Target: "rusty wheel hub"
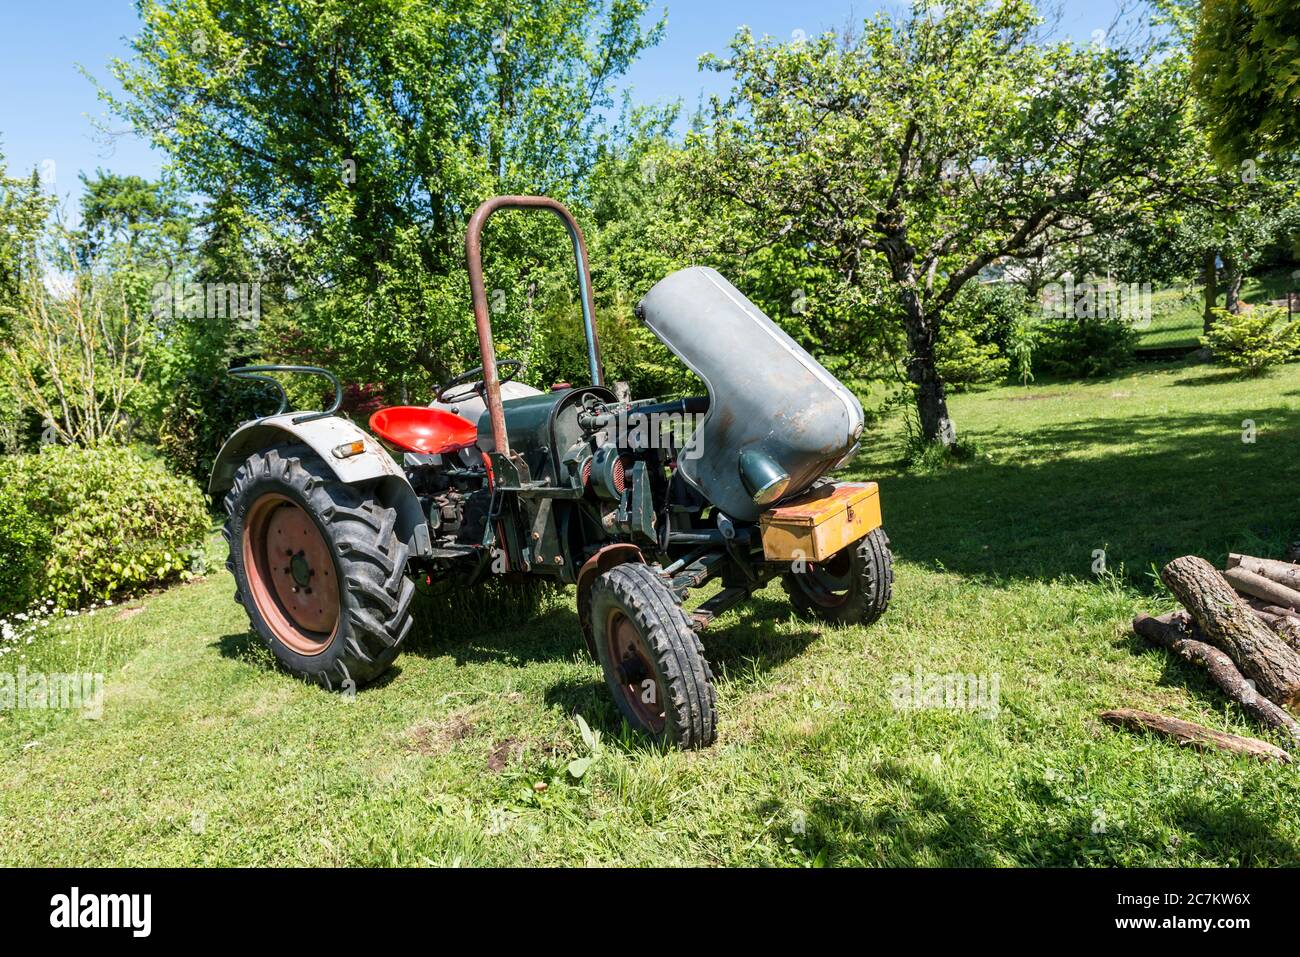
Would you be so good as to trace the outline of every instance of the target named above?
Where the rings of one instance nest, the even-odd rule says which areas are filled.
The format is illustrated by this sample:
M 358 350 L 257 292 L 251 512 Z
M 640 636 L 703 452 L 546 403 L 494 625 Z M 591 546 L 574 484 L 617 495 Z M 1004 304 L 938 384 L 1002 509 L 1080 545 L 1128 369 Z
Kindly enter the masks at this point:
M 254 502 L 246 518 L 242 545 L 244 564 L 253 598 L 263 618 L 279 640 L 296 653 L 308 656 L 319 654 L 328 647 L 337 632 L 340 604 L 338 582 L 331 550 L 318 526 L 300 505 L 283 495 L 268 493 Z
M 635 624 L 619 609 L 611 609 L 605 623 L 604 636 L 609 652 L 609 659 L 615 666 L 620 692 L 629 706 L 647 728 L 656 733 L 662 732 L 666 724 L 663 687 L 656 678 L 650 656 L 643 639 Z

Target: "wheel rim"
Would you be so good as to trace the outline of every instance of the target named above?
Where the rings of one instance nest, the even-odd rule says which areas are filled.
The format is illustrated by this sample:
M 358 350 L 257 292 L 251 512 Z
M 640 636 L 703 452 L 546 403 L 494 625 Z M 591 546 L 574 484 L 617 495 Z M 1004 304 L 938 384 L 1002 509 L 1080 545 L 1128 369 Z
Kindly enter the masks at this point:
M 262 617 L 278 640 L 298 654 L 312 656 L 322 653 L 337 635 L 340 605 L 338 581 L 331 551 L 319 527 L 302 507 L 284 495 L 269 492 L 253 504 L 246 519 L 242 545 L 244 565 L 253 599 Z
M 665 697 L 640 633 L 635 625 L 619 608 L 609 610 L 605 623 L 604 634 L 610 661 L 614 671 L 613 681 L 628 707 L 648 729 L 657 734 L 666 728 Z
M 794 579 L 806 596 L 818 605 L 828 608 L 839 608 L 851 598 L 853 589 L 853 573 L 852 548 L 845 548 L 825 562 L 809 564 L 805 572 L 794 574 Z

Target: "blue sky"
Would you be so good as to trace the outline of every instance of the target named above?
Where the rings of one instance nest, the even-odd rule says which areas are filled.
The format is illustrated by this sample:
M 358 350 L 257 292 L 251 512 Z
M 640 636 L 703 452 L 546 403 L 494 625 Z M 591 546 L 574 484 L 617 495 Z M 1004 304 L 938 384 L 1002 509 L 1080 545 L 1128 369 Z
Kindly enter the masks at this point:
M 95 134 L 91 118 L 108 119 L 90 81 L 79 72 L 78 64 L 111 87 L 107 63 L 111 57 L 128 55 L 127 39 L 136 32 L 138 20 L 132 0 L 0 0 L 0 147 L 11 175 L 41 167 L 54 173 L 54 187 L 61 196 L 79 195 L 78 173 L 98 167 L 152 177 L 160 171 L 162 158 L 114 119 L 109 126 L 120 133 L 108 139 Z M 746 24 L 757 33 L 786 38 L 799 29 L 810 35 L 863 19 L 890 3 L 841 0 L 683 0 L 668 3 L 668 26 L 664 41 L 635 64 L 623 83 L 642 102 L 683 99 L 689 111 L 703 94 L 725 90 L 725 77 L 696 70 L 698 57 L 705 52 L 723 53 L 739 25 Z M 1118 0 L 1064 0 L 1063 33 L 1083 39 L 1108 24 Z

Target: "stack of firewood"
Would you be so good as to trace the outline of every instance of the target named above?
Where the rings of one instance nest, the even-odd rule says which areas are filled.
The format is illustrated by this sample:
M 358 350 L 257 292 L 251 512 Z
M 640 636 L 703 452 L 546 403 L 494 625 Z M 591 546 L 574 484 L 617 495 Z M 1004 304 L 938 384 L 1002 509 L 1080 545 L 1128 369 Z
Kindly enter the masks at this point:
M 1185 556 L 1170 562 L 1160 576 L 1184 608 L 1158 617 L 1140 615 L 1132 621 L 1135 633 L 1204 669 L 1217 686 L 1256 720 L 1289 736 L 1292 741 L 1300 744 L 1300 726 L 1290 713 L 1300 702 L 1300 564 L 1233 554 L 1222 573 L 1198 556 Z M 1289 753 L 1259 739 L 1224 734 L 1181 720 L 1128 709 L 1104 712 L 1102 718 L 1118 725 L 1149 730 L 1199 748 L 1213 747 L 1289 763 Z

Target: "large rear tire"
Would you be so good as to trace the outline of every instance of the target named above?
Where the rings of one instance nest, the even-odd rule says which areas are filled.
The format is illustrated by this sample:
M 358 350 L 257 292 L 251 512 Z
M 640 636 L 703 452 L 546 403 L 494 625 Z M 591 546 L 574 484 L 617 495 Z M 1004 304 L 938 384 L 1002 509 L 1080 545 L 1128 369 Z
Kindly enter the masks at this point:
M 350 691 L 380 676 L 391 665 L 411 628 L 414 585 L 405 573 L 410 550 L 395 535 L 396 511 L 357 489 L 338 481 L 325 463 L 304 445 L 281 445 L 250 456 L 236 474 L 224 504 L 228 517 L 223 532 L 231 550 L 227 566 L 236 579 L 236 599 L 246 608 L 252 627 L 286 670 L 331 690 Z
M 669 589 L 653 570 L 641 563 L 626 563 L 610 569 L 595 580 L 591 593 L 591 626 L 604 676 L 619 709 L 633 728 L 684 750 L 710 746 L 716 739 L 716 708 L 712 673 L 699 640 Z
M 871 625 L 884 614 L 892 597 L 893 576 L 892 557 L 887 536 L 880 526 L 860 540 L 842 550 L 827 561 L 810 565 L 802 572 L 787 572 L 781 578 L 795 612 L 802 618 L 837 624 Z

